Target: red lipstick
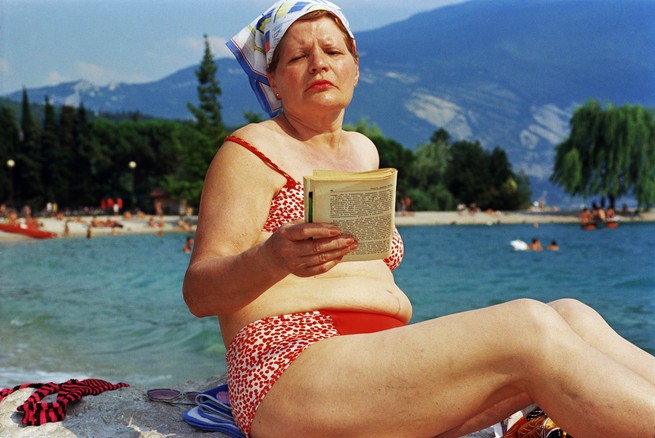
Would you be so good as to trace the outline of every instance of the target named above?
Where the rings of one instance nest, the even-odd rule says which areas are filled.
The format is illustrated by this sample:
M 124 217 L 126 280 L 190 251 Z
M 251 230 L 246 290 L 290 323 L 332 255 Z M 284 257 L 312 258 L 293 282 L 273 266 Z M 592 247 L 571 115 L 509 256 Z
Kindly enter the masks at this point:
M 307 90 L 310 90 L 323 91 L 328 89 L 334 87 L 334 86 L 330 81 L 322 79 L 323 80 L 317 80 L 311 83 Z

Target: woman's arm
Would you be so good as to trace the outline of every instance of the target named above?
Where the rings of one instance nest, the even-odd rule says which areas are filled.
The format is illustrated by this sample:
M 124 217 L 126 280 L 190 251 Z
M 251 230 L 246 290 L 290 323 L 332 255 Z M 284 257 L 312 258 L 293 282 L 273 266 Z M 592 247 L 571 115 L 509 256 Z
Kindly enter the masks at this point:
M 239 310 L 257 298 L 269 288 L 290 274 L 306 277 L 324 273 L 336 265 L 344 255 L 356 247 L 352 238 L 342 235 L 336 226 L 325 224 L 303 224 L 285 225 L 266 239 L 262 239 L 262 228 L 269 211 L 271 199 L 284 183 L 284 178 L 269 168 L 253 155 L 234 143 L 227 142 L 219 151 L 210 166 L 204 184 L 199 213 L 199 218 L 194 248 L 185 277 L 183 288 L 184 298 L 191 312 L 197 316 L 205 316 L 227 314 Z

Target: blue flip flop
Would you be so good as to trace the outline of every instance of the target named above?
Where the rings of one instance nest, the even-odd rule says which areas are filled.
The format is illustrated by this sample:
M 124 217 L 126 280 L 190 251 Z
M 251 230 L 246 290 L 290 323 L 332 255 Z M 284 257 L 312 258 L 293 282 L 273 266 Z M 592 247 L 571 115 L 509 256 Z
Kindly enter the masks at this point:
M 231 405 L 229 400 L 228 385 L 224 384 L 217 387 L 198 394 L 196 397 L 196 404 L 211 410 L 231 415 Z
M 229 400 L 228 387 L 226 383 L 197 395 L 196 400 L 197 406 L 183 414 L 184 421 L 193 426 L 208 431 L 216 431 L 224 433 L 233 438 L 246 438 L 242 431 L 237 427 L 233 417 Z
M 207 431 L 221 432 L 233 438 L 247 438 L 236 425 L 233 421 L 213 421 L 199 414 L 200 407 L 195 407 L 183 414 L 183 419 L 190 425 L 201 429 Z

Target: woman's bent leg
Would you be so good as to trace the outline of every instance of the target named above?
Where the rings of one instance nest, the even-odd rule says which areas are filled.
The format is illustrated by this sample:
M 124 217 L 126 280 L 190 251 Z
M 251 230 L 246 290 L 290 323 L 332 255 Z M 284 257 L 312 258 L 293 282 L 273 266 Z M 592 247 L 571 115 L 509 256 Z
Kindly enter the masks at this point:
M 624 365 L 654 384 L 655 384 L 655 357 L 626 340 L 613 330 L 601 316 L 592 308 L 574 299 L 561 299 L 548 304 L 562 316 L 573 330 L 589 344 L 615 361 Z
M 253 422 L 252 436 L 433 436 L 455 429 L 504 402 L 526 393 L 570 433 L 577 438 L 596 436 L 621 436 L 627 430 L 635 436 L 652 436 L 655 429 L 655 386 L 628 368 L 616 362 L 586 342 L 572 330 L 563 318 L 549 306 L 529 300 L 520 300 L 506 304 L 450 316 L 368 335 L 342 336 L 325 340 L 311 346 L 288 368 L 261 404 Z

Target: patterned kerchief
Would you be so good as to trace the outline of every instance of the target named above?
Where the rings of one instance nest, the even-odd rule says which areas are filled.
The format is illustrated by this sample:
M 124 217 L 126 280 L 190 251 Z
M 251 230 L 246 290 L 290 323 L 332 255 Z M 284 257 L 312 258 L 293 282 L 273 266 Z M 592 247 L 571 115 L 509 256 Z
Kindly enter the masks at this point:
M 303 15 L 316 10 L 328 10 L 340 20 L 349 33 L 350 37 L 354 39 L 347 20 L 338 6 L 326 0 L 293 1 L 289 0 L 280 0 L 226 43 L 248 76 L 252 88 L 255 93 L 262 108 L 272 117 L 278 114 L 282 110 L 281 103 L 275 96 L 266 76 L 266 71 L 276 47 L 290 26 Z

